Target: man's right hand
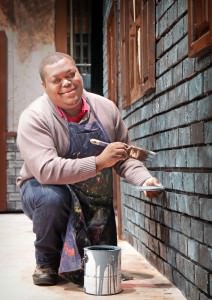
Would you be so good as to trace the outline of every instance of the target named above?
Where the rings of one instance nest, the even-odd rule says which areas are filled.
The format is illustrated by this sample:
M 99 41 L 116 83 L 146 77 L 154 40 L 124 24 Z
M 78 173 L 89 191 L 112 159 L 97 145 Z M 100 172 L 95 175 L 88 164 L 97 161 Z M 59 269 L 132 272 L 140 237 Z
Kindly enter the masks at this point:
M 101 154 L 96 157 L 96 168 L 97 172 L 110 167 L 114 166 L 117 162 L 125 160 L 128 158 L 128 152 L 127 154 L 128 145 L 124 143 L 120 142 L 112 142 L 114 143 L 110 143 L 101 153 Z

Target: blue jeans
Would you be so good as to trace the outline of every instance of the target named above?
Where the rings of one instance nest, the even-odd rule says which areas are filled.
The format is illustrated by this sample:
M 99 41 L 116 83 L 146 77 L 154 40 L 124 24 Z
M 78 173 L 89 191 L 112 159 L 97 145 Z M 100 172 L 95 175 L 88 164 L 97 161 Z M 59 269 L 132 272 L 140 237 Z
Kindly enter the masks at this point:
M 23 209 L 24 213 L 33 221 L 33 231 L 36 235 L 35 244 L 35 256 L 37 265 L 58 268 L 60 261 L 61 253 L 65 236 L 67 223 L 71 212 L 72 204 L 71 194 L 65 185 L 43 185 L 33 178 L 23 183 L 20 189 L 21 193 Z

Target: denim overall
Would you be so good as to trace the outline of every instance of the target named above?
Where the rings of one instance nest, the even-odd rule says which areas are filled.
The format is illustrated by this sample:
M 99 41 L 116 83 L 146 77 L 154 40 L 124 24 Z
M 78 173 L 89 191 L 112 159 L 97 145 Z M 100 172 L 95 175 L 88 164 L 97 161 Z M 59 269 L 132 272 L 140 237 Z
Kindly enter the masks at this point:
M 92 245 L 104 244 L 115 245 L 117 244 L 116 230 L 112 196 L 112 174 L 111 169 L 106 169 L 98 173 L 96 177 L 87 180 L 83 182 L 76 183 L 68 186 L 72 200 L 72 212 L 69 217 L 65 239 L 60 262 L 59 273 L 71 272 L 80 269 L 82 266 L 83 248 Z M 73 159 L 99 155 L 103 150 L 101 146 L 94 145 L 90 143 L 90 139 L 93 138 L 108 142 L 109 140 L 106 133 L 103 128 L 101 123 L 90 105 L 91 108 L 89 120 L 79 123 L 68 123 L 70 142 L 70 147 L 66 157 Z

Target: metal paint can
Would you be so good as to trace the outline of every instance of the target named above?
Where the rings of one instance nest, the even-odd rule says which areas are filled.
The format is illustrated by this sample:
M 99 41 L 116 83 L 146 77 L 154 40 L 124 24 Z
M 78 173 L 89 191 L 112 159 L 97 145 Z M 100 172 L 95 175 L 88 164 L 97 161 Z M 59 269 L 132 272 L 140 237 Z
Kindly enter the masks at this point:
M 121 248 L 116 246 L 106 245 L 95 245 L 95 246 L 84 247 L 84 289 L 85 293 L 89 294 L 98 295 L 109 295 L 116 294 L 121 292 Z

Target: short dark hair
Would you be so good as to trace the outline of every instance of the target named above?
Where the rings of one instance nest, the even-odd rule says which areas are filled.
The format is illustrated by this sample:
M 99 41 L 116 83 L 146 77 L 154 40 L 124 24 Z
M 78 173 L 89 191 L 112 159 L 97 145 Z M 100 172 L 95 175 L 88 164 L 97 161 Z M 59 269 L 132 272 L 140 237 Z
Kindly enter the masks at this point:
M 43 58 L 40 64 L 39 68 L 39 72 L 41 80 L 44 82 L 45 80 L 44 70 L 46 65 L 50 65 L 57 62 L 62 59 L 65 58 L 66 58 L 73 62 L 74 66 L 75 65 L 75 61 L 72 56 L 69 55 L 64 53 L 59 52 L 55 52 L 51 54 L 50 54 Z

